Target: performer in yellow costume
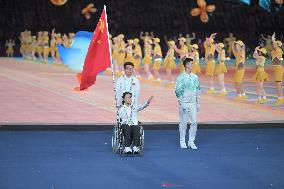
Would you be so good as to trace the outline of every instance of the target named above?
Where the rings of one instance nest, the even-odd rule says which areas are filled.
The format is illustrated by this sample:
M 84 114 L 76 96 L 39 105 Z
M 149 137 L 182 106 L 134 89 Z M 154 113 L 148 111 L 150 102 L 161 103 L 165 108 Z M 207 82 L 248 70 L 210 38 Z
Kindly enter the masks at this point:
M 116 74 L 115 73 L 115 69 L 114 65 L 113 61 L 114 63 L 113 56 L 113 44 L 114 46 L 112 36 L 113 35 L 109 34 L 109 46 L 111 53 L 112 62 L 113 68 L 111 67 L 106 68 L 106 70 L 104 72 L 105 75 L 112 75 L 112 73 Z M 69 44 L 71 48 L 72 41 L 70 44 L 70 32 L 69 35 Z M 112 71 L 113 69 L 113 72 Z
M 265 42 L 265 49 L 267 50 L 267 54 L 270 58 L 271 55 L 272 47 L 272 38 L 269 34 L 266 39 L 262 33 L 261 35 L 262 38 Z
M 69 33 L 68 36 L 69 47 L 71 47 L 71 45 L 74 39 L 75 34 L 73 33 Z M 111 39 L 111 34 L 110 37 Z
M 61 60 L 60 55 L 58 51 L 57 45 L 59 45 L 63 43 L 61 36 L 60 32 L 59 34 L 58 32 L 56 35 L 56 54 L 55 52 L 56 62 L 54 63 L 59 64 L 61 64 Z
M 198 46 L 197 44 L 193 44 L 190 49 L 191 49 L 189 54 L 190 56 L 191 58 L 192 56 L 193 62 L 193 66 L 191 71 L 196 74 L 197 74 L 197 75 L 201 73 L 201 68 L 199 62 L 199 57 Z
M 8 57 L 13 57 L 14 51 L 13 47 L 15 46 L 15 42 L 11 39 L 10 38 L 8 42 L 7 40 L 5 44 L 7 47 L 6 53 Z
M 283 55 L 282 46 L 282 42 L 278 40 L 276 40 L 275 36 L 275 32 L 272 36 L 272 48 L 271 55 L 272 59 L 273 71 L 274 81 L 276 86 L 276 90 L 277 100 L 273 104 L 277 106 L 280 105 L 284 103 L 284 100 L 282 94 L 282 85 L 284 69 L 282 65 Z
M 31 55 L 33 60 L 36 60 L 36 54 L 38 45 L 37 42 L 36 36 L 32 36 L 32 55 Z
M 188 53 L 188 49 L 186 43 L 186 39 L 183 37 L 182 37 L 178 39 L 179 41 L 180 49 L 179 49 L 175 46 L 174 45 L 174 50 L 178 53 L 180 58 L 179 71 L 180 73 L 184 72 L 184 67 L 182 61 L 183 63 L 183 58 L 185 58 L 185 57 Z
M 26 52 L 27 55 L 26 58 L 31 59 L 32 58 L 31 53 L 32 55 L 32 38 L 31 31 L 27 31 L 27 36 L 26 41 L 27 45 Z
M 122 73 L 125 72 L 121 70 L 124 70 L 123 66 L 125 62 L 125 47 L 126 45 L 124 39 L 124 35 L 122 34 L 120 34 L 117 36 L 118 38 L 119 43 L 118 48 L 118 63 L 119 71 L 120 69 Z
M 246 100 L 247 98 L 243 89 L 242 84 L 245 72 L 245 58 L 246 60 L 245 53 L 245 44 L 240 40 L 232 42 L 234 43 L 232 47 L 233 53 L 236 59 L 236 62 L 235 67 L 236 65 L 235 72 L 233 78 L 233 79 L 235 83 L 235 88 L 238 95 L 236 98 L 236 100 Z
M 111 53 L 112 60 L 112 64 L 114 65 L 114 64 L 113 61 L 114 63 L 113 56 L 113 47 L 114 43 L 113 45 L 112 35 L 110 33 L 109 36 L 109 42 Z M 110 67 L 106 68 L 106 69 L 104 73 L 106 75 L 112 75 L 112 68 Z M 70 41 L 70 32 L 69 34 L 69 43 Z M 116 68 L 113 66 L 113 70 L 114 69 Z M 72 43 L 71 41 L 70 45 L 70 47 Z M 114 72 L 115 74 L 115 71 Z
M 233 33 L 229 33 L 229 36 L 228 37 L 224 39 L 224 43 L 227 45 L 225 45 L 227 50 L 228 55 L 231 59 L 232 55 L 232 51 L 233 41 L 236 41 L 236 39 L 233 35 Z
M 53 63 L 56 63 L 56 53 L 57 49 L 56 42 L 56 32 L 55 34 L 54 30 L 53 28 L 51 35 L 50 46 L 50 53 L 53 60 Z
M 43 34 L 42 42 L 43 46 L 43 53 L 44 63 L 48 63 L 49 51 L 50 51 L 49 46 L 49 33 L 46 31 L 44 31 Z
M 190 51 L 192 47 L 191 43 L 192 45 L 192 41 L 196 39 L 195 32 L 193 32 L 192 35 L 192 37 L 190 37 L 190 34 L 186 34 L 186 43 L 188 50 L 189 51 Z
M 220 43 L 216 44 L 216 49 L 218 53 L 218 62 L 216 64 L 215 71 L 215 75 L 217 75 L 218 80 L 221 87 L 222 88 L 220 92 L 219 96 L 225 96 L 227 93 L 225 85 L 224 76 L 225 73 L 227 73 L 227 69 L 225 63 L 226 58 L 225 55 L 224 45 L 223 43 Z
M 24 34 L 23 32 L 20 32 L 20 38 L 19 36 L 20 44 L 20 53 L 23 57 L 24 55 L 24 36 L 23 38 Z
M 214 39 L 217 34 L 218 33 L 214 33 L 213 35 L 212 33 L 208 39 L 207 37 L 204 43 L 205 53 L 206 73 L 206 75 L 210 85 L 209 91 L 208 89 L 207 93 L 209 94 L 213 94 L 215 93 L 214 84 L 214 77 L 213 79 L 215 69 L 215 65 L 214 56 L 215 50 Z
M 37 49 L 37 53 L 40 61 L 44 60 L 43 59 L 43 32 L 39 31 L 38 33 L 37 42 L 37 46 L 38 44 Z
M 112 56 L 114 68 L 115 75 L 118 77 L 122 75 L 119 69 L 118 63 L 119 53 L 119 46 L 120 40 L 118 36 L 117 36 L 113 38 L 112 52 Z
M 141 47 L 139 43 L 139 39 L 137 38 L 135 38 L 133 42 L 134 42 L 134 57 L 133 61 L 134 67 L 134 73 L 137 78 L 137 79 L 141 80 L 142 78 L 139 73 L 139 69 L 142 57 L 142 52 Z
M 148 39 L 149 40 L 145 40 L 144 47 L 144 51 L 145 53 L 143 62 L 144 64 L 144 70 L 147 75 L 147 79 L 150 80 L 154 79 L 154 78 L 151 72 L 150 71 L 150 65 L 152 62 L 152 40 Z
M 140 33 L 140 36 L 139 36 L 142 41 L 143 39 L 144 44 L 146 42 L 144 41 L 152 40 L 154 37 L 154 35 L 152 31 L 149 35 L 149 32 L 145 32 L 145 35 L 143 37 L 143 33 L 144 33 L 142 30 Z
M 23 56 L 24 58 L 28 58 L 28 34 L 26 30 L 25 29 L 23 36 L 23 43 L 24 41 L 23 46 Z
M 131 62 L 133 63 L 134 56 L 133 55 L 133 41 L 134 40 L 130 39 L 126 41 L 128 42 L 126 49 L 125 48 L 126 55 L 125 62 Z
M 160 82 L 161 81 L 159 72 L 162 61 L 162 53 L 161 48 L 159 44 L 161 39 L 157 38 L 152 39 L 154 40 L 154 46 L 155 44 L 154 51 L 154 55 L 153 53 L 154 59 L 154 63 L 153 68 L 154 74 L 157 80 L 158 81 Z
M 67 35 L 65 33 L 62 37 L 62 42 L 64 47 L 66 48 L 70 48 L 69 44 L 69 40 Z
M 176 68 L 176 65 L 174 59 L 174 55 L 175 49 L 174 51 L 175 43 L 174 41 L 168 41 L 168 50 L 166 56 L 164 60 L 164 64 L 166 69 L 166 73 L 169 79 L 169 86 L 172 87 L 174 86 L 174 80 L 172 74 L 172 70 Z
M 260 48 L 260 46 L 259 46 L 255 48 L 255 50 L 253 56 L 256 60 L 256 72 L 253 77 L 253 79 L 256 83 L 256 89 L 258 96 L 258 100 L 257 102 L 261 104 L 267 103 L 266 94 L 263 85 L 264 81 L 267 81 L 269 77 L 267 73 L 266 73 L 264 69 L 265 59 L 266 59 L 264 55 L 268 53 L 267 52 L 265 48 Z

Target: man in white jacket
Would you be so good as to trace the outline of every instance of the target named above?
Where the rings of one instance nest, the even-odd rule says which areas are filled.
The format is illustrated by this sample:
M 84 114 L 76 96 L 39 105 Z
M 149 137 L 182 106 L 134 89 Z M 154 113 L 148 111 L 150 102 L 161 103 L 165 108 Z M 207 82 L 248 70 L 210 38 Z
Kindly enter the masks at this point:
M 124 92 L 130 92 L 132 95 L 132 104 L 137 104 L 139 103 L 140 89 L 140 83 L 138 79 L 133 75 L 134 66 L 132 62 L 126 62 L 125 61 L 124 66 L 125 75 L 122 76 L 117 79 L 115 88 L 116 98 L 116 102 L 118 107 L 120 107 L 122 104 L 122 96 Z
M 185 139 L 187 128 L 187 123 L 190 123 L 189 135 L 188 146 L 192 149 L 197 149 L 195 142 L 194 144 L 197 128 L 197 113 L 200 108 L 200 83 L 197 75 L 190 71 L 192 70 L 193 60 L 190 56 L 189 58 L 184 59 L 183 64 L 185 68 L 185 72 L 182 73 L 178 76 L 176 84 L 175 91 L 180 106 L 179 109 L 179 118 L 180 148 L 187 148 L 186 144 Z

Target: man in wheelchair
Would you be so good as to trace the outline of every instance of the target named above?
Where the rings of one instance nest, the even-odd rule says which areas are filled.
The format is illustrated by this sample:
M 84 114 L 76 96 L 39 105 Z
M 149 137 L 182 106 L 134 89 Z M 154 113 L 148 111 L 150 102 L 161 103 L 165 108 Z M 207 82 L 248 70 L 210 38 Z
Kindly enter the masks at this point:
M 124 152 L 126 154 L 130 154 L 134 153 L 135 154 L 139 154 L 140 152 L 140 148 L 139 150 L 140 144 L 140 128 L 138 124 L 138 120 L 137 115 L 138 117 L 138 111 L 140 111 L 147 107 L 150 103 L 153 98 L 153 96 L 149 97 L 147 101 L 142 104 L 132 104 L 132 94 L 129 92 L 124 92 L 122 96 L 122 105 L 119 110 L 119 117 L 121 121 L 121 126 L 124 138 L 124 147 L 125 145 Z M 133 142 L 133 151 L 132 153 L 131 145 Z

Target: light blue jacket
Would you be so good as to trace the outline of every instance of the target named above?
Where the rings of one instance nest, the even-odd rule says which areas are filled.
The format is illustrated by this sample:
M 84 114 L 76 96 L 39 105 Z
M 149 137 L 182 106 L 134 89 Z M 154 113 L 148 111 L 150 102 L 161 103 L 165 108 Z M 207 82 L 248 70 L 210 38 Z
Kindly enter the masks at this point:
M 177 79 L 175 89 L 175 93 L 177 97 L 180 104 L 187 103 L 196 103 L 197 106 L 201 105 L 200 104 L 200 83 L 197 75 L 191 72 L 192 73 L 188 74 L 185 72 L 184 72 L 180 74 Z

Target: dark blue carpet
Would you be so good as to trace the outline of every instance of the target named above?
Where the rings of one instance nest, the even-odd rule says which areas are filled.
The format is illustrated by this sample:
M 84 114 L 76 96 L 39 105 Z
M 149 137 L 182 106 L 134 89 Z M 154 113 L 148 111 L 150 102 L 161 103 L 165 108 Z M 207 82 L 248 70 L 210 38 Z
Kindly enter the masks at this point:
M 45 132 L 27 131 L 23 132 L 5 131 L 0 132 L 0 189 L 50 189 L 55 186 L 55 189 L 79 189 L 112 188 L 118 189 L 133 188 L 149 189 L 154 188 L 170 188 L 207 189 L 211 188 L 222 189 L 245 189 L 284 188 L 284 129 L 242 129 L 224 130 L 199 130 L 196 143 L 199 147 L 198 151 L 178 149 L 178 131 L 145 131 L 145 152 L 143 157 L 122 157 L 112 153 L 110 143 L 111 131 L 74 132 L 68 131 L 57 131 Z

